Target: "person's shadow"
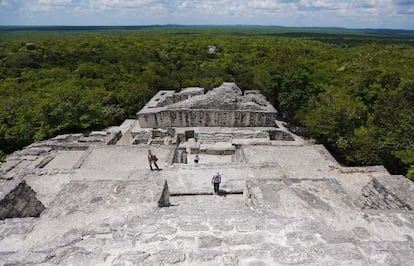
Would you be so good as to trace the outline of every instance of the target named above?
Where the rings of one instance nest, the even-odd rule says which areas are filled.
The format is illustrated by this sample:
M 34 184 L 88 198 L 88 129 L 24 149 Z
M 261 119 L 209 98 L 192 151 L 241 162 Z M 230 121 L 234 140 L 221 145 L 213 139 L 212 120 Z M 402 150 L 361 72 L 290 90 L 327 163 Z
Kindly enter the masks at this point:
M 228 196 L 226 195 L 229 194 L 227 191 L 219 189 L 218 193 L 216 194 L 223 197 L 224 197 Z

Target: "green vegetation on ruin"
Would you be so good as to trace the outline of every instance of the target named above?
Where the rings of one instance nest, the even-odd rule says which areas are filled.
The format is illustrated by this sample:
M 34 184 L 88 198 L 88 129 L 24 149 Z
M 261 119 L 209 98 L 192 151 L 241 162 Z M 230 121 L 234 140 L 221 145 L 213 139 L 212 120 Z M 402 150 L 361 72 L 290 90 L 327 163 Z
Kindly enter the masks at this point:
M 158 90 L 197 86 L 212 88 L 226 81 L 234 81 L 243 89 L 260 89 L 281 113 L 286 114 L 290 122 L 307 127 L 312 137 L 324 144 L 343 162 L 349 165 L 365 165 L 384 164 L 393 174 L 404 174 L 414 179 L 414 31 L 322 29 L 316 28 L 299 29 L 264 27 L 191 27 L 169 26 L 165 27 L 106 27 L 98 28 L 54 27 L 38 28 L 0 27 L 0 157 L 31 143 L 62 133 L 88 130 L 118 124 L 127 118 L 136 118 L 136 113 Z M 207 45 L 216 45 L 218 50 L 214 55 L 207 52 Z

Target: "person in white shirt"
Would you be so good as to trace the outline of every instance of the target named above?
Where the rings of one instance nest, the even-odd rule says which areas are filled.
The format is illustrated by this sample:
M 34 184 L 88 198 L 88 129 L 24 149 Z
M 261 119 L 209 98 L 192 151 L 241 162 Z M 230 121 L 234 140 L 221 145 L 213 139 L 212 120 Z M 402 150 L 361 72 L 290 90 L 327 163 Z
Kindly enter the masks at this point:
M 219 188 L 221 181 L 221 174 L 218 172 L 216 172 L 213 176 L 211 182 L 213 184 L 214 188 L 214 194 L 216 194 L 216 196 L 219 192 Z

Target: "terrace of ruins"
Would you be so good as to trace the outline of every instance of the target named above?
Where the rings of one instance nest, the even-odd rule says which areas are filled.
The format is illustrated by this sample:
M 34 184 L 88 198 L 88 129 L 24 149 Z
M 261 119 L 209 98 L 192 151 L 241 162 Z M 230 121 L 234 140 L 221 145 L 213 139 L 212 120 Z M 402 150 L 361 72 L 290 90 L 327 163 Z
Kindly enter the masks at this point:
M 323 146 L 289 132 L 281 121 L 277 121 L 277 112 L 258 91 L 242 91 L 233 83 L 226 83 L 204 94 L 203 88 L 187 88 L 177 93 L 173 91 L 160 91 L 138 114 L 138 118 L 126 120 L 120 125 L 87 134 L 69 134 L 34 143 L 10 155 L 0 166 L 0 264 L 69 265 L 298 265 L 411 265 L 414 260 L 414 184 L 403 176 L 391 176 L 383 166 L 357 167 L 346 167 L 339 164 Z M 214 195 L 210 177 L 217 171 L 223 173 L 220 195 Z M 150 171 L 147 158 L 148 148 L 156 154 L 162 171 Z M 196 164 L 193 159 L 197 153 L 201 160 Z

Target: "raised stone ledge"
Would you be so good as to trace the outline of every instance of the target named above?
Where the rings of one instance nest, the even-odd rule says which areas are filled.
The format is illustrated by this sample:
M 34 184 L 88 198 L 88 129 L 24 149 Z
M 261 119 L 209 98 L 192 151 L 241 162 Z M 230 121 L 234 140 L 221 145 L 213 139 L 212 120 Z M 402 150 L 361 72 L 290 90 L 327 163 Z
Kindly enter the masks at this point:
M 269 140 L 269 136 L 268 132 L 259 130 L 254 131 L 238 130 L 237 131 L 221 132 L 196 132 L 196 135 L 199 142 L 206 143 L 227 142 L 231 142 L 233 138 L 234 139 L 251 139 L 253 138 L 258 139 Z
M 16 156 L 22 156 L 29 155 L 36 156 L 50 152 L 53 149 L 49 147 L 29 147 L 19 151 L 16 152 L 12 154 Z
M 59 135 L 51 139 L 51 140 L 55 141 L 64 142 L 73 142 L 79 140 L 83 135 L 82 133 L 78 133 L 76 134 L 69 134 Z
M 46 140 L 46 141 L 37 142 L 29 146 L 34 147 L 45 147 L 50 148 L 54 150 L 77 150 L 79 151 L 88 149 L 90 147 L 90 143 L 67 142 L 62 142 L 50 140 Z
M 203 154 L 220 155 L 233 155 L 235 152 L 236 148 L 231 143 L 223 142 L 216 142 L 218 143 L 210 144 L 201 144 L 199 149 L 199 153 Z
M 256 138 L 244 139 L 234 138 L 231 143 L 234 145 L 272 145 L 272 141 L 268 140 L 270 139 Z
M 10 160 L 10 159 L 0 164 L 0 175 L 4 174 L 10 171 L 16 167 L 16 166 L 22 161 L 17 159 L 13 160 Z
M 80 133 L 59 135 L 55 137 L 48 140 L 36 142 L 30 145 L 23 150 L 18 152 L 17 155 L 37 154 L 41 154 L 45 152 L 49 152 L 53 150 L 87 150 L 90 146 L 103 145 L 112 145 L 116 144 L 118 140 L 122 137 L 122 132 L 119 126 L 110 127 L 102 131 L 93 131 L 88 134 L 84 134 Z
M 104 131 L 93 131 L 89 134 L 88 135 L 83 137 L 78 140 L 77 141 L 81 143 L 102 143 L 108 145 L 114 145 L 122 136 L 121 130 L 117 127 L 112 127 Z
M 389 172 L 386 170 L 384 166 L 380 165 L 376 166 L 372 166 L 356 167 L 342 167 L 338 170 L 342 173 L 348 174 L 359 173 L 382 173 L 385 175 L 389 175 Z

